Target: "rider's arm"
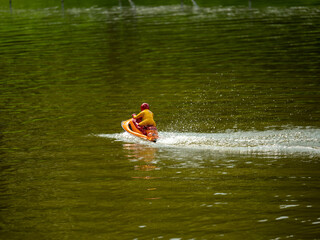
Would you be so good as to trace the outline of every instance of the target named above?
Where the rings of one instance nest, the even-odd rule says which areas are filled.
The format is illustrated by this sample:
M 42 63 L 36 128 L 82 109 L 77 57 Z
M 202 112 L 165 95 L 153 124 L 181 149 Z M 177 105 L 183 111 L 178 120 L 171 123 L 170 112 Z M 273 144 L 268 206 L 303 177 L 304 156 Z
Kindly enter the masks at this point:
M 135 119 L 142 118 L 144 115 L 144 111 L 141 111 L 139 114 L 134 117 Z

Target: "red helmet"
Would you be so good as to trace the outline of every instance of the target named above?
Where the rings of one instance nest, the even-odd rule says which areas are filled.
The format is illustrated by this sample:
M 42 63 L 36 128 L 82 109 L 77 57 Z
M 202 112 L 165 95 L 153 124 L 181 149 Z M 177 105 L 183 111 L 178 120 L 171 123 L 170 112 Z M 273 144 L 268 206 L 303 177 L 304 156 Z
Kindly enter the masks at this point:
M 149 104 L 147 103 L 143 103 L 141 106 L 141 111 L 145 110 L 146 109 L 150 109 Z

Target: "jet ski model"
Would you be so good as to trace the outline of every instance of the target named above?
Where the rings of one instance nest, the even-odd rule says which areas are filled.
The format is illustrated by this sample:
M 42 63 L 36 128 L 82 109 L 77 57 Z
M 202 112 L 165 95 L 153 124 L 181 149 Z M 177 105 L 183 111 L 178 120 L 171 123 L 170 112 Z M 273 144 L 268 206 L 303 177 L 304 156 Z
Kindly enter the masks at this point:
M 147 140 L 152 142 L 156 142 L 158 138 L 158 132 L 156 127 L 154 126 L 146 126 L 143 131 L 145 132 L 143 132 L 138 129 L 136 124 L 140 123 L 138 118 L 137 120 L 132 118 L 125 121 L 122 121 L 121 124 L 122 128 L 129 133 L 142 139 Z

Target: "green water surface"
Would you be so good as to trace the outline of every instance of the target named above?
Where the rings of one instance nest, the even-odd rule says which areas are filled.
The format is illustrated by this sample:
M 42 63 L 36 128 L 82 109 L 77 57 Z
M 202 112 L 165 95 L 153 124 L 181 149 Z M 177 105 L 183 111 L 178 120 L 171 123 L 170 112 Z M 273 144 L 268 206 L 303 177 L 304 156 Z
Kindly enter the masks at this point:
M 0 165 L 0 239 L 229 239 L 319 239 L 320 210 L 319 187 L 320 130 L 320 9 L 317 1 L 269 2 L 253 1 L 250 9 L 247 1 L 214 2 L 198 0 L 195 6 L 191 1 L 145 2 L 134 1 L 135 7 L 124 1 L 103 2 L 73 1 L 33 1 L 12 1 L 11 10 L 8 2 L 0 0 L 0 128 L 1 132 Z M 144 142 L 123 133 L 120 122 L 139 112 L 141 102 L 148 102 L 155 116 L 160 137 L 158 144 Z

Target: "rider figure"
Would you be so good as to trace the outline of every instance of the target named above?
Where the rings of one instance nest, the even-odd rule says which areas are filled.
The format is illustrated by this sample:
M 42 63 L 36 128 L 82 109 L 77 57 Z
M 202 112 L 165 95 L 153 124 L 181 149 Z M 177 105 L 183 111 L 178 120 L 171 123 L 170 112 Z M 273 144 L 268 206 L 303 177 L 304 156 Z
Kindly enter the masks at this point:
M 141 112 L 137 115 L 132 113 L 133 121 L 137 127 L 142 133 L 146 135 L 146 132 L 147 128 L 152 126 L 156 127 L 156 124 L 153 118 L 153 113 L 148 109 L 150 109 L 149 104 L 145 103 L 144 102 L 141 106 Z M 138 120 L 141 118 L 141 121 Z

